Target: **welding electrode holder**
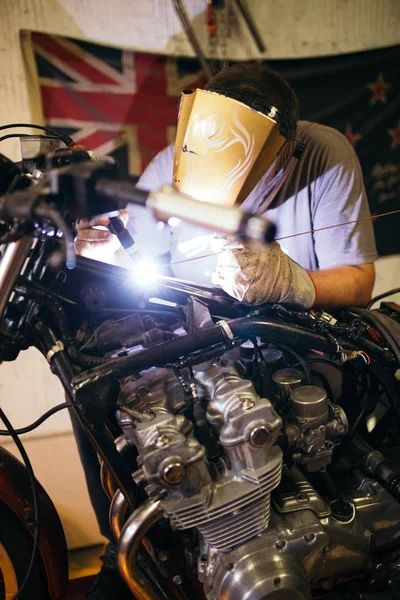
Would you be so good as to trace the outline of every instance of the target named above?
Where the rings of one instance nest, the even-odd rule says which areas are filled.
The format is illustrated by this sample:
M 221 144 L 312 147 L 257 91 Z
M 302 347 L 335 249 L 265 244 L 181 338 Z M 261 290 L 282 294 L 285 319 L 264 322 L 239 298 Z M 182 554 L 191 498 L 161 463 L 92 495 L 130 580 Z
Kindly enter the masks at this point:
M 15 218 L 34 219 L 34 206 L 49 199 L 56 205 L 60 213 L 68 213 L 70 219 L 85 219 L 89 220 L 98 215 L 108 215 L 111 219 L 119 216 L 119 210 L 130 204 L 140 205 L 149 209 L 157 220 L 165 222 L 172 217 L 230 236 L 239 236 L 245 241 L 256 241 L 262 243 L 271 243 L 274 239 L 276 227 L 267 220 L 242 211 L 235 207 L 225 207 L 197 201 L 177 191 L 173 186 L 165 185 L 159 191 L 149 192 L 138 188 L 132 180 L 119 180 L 118 166 L 106 161 L 87 161 L 51 170 L 47 173 L 46 183 L 41 190 L 33 188 L 0 197 L 0 219 Z M 113 220 L 110 225 L 124 237 L 123 246 L 131 244 L 133 240 L 125 228 L 121 229 L 121 223 Z
M 109 219 L 110 222 L 107 228 L 112 234 L 116 235 L 122 247 L 128 255 L 132 262 L 137 263 L 141 258 L 141 256 L 136 243 L 129 231 L 126 228 L 121 218 L 117 216 L 111 217 Z

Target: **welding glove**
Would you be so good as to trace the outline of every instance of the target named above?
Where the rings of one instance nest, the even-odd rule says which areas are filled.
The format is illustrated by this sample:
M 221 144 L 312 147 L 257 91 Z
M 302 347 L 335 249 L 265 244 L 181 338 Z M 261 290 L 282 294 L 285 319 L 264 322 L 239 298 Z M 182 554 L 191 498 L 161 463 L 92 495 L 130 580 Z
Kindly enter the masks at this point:
M 310 309 L 315 302 L 316 293 L 314 284 L 308 272 L 283 252 L 277 242 L 273 242 L 269 246 L 255 249 L 234 241 L 220 238 L 215 240 L 214 247 L 219 253 L 214 283 L 218 283 L 229 295 L 247 304 L 258 305 L 268 302 L 276 302 L 285 304 L 294 308 L 303 309 Z

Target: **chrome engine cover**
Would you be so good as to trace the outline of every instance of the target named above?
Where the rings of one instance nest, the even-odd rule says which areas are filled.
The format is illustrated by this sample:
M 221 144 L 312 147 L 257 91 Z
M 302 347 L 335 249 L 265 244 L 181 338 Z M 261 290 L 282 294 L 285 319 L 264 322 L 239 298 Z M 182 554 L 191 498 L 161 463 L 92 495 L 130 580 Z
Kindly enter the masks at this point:
M 251 382 L 242 378 L 231 361 L 226 359 L 224 366 L 207 363 L 193 372 L 200 397 L 210 400 L 206 418 L 217 434 L 223 453 L 217 465 L 211 466 L 206 459 L 205 449 L 194 436 L 192 423 L 182 415 L 174 414 L 182 405 L 178 396 L 169 390 L 170 383 L 174 389 L 176 380 L 169 370 L 148 370 L 140 380 L 128 382 L 121 392 L 119 403 L 123 402 L 132 414 L 120 413 L 119 421 L 125 433 L 139 450 L 139 459 L 149 494 L 165 490 L 162 506 L 173 527 L 177 529 L 197 528 L 205 541 L 220 552 L 226 552 L 260 534 L 268 527 L 270 512 L 270 495 L 280 482 L 282 466 L 282 452 L 276 444 L 282 422 L 269 400 L 259 398 Z
M 400 538 L 398 503 L 380 484 L 355 473 L 343 498 L 352 511 L 348 517 L 340 518 L 294 465 L 298 464 L 309 471 L 315 471 L 330 462 L 334 446 L 347 431 L 346 416 L 341 408 L 327 400 L 323 390 L 312 386 L 302 386 L 302 379 L 284 389 L 281 380 L 279 398 L 290 408 L 284 423 L 270 401 L 259 396 L 250 381 L 243 378 L 228 355 L 215 362 L 204 363 L 194 369 L 195 393 L 207 408 L 206 419 L 220 445 L 220 455 L 217 462 L 209 461 L 205 448 L 198 439 L 192 422 L 182 414 L 185 407 L 185 393 L 171 369 L 148 369 L 139 379 L 127 382 L 120 393 L 119 405 L 126 408 L 116 414 L 128 444 L 134 444 L 139 452 L 138 462 L 147 493 L 151 496 L 162 492 L 161 508 L 175 530 L 196 529 L 198 533 L 195 551 L 191 558 L 192 565 L 197 562 L 198 576 L 208 600 L 278 600 L 308 600 L 313 587 L 333 587 L 337 579 L 357 577 L 366 571 L 371 555 L 371 546 L 384 548 L 391 540 Z M 287 446 L 292 452 L 294 467 L 283 466 L 282 452 L 276 441 L 280 435 L 285 437 Z M 280 376 L 286 383 L 287 373 Z

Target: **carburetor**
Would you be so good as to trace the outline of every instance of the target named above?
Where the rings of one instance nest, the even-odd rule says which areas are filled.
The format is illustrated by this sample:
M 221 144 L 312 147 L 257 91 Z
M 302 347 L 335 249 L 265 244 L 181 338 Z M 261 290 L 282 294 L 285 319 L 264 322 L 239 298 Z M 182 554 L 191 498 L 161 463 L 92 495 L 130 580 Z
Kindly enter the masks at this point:
M 128 383 L 121 392 L 119 402 L 128 408 L 117 417 L 128 439 L 136 445 L 139 452 L 138 462 L 141 468 L 148 494 L 164 491 L 162 506 L 174 529 L 197 528 L 202 536 L 203 548 L 209 545 L 218 551 L 225 552 L 263 532 L 268 527 L 270 512 L 270 495 L 280 482 L 282 466 L 282 451 L 276 443 L 283 423 L 269 400 L 259 397 L 251 382 L 242 378 L 231 361 L 227 359 L 223 364 L 206 363 L 195 368 L 192 390 L 199 395 L 194 400 L 207 404 L 206 420 L 213 436 L 217 441 L 219 450 L 217 459 L 208 457 L 206 450 L 197 437 L 196 420 L 177 413 L 185 412 L 176 390 L 176 380 L 169 370 L 152 369 L 144 373 L 142 379 Z
M 278 393 L 279 403 L 284 414 L 284 433 L 287 444 L 292 452 L 292 458 L 295 464 L 304 464 L 310 473 L 321 469 L 331 462 L 334 447 L 348 431 L 348 425 L 346 416 L 342 408 L 328 399 L 327 392 L 321 387 L 314 385 L 304 385 L 304 376 L 301 371 L 291 368 L 276 371 L 273 376 Z

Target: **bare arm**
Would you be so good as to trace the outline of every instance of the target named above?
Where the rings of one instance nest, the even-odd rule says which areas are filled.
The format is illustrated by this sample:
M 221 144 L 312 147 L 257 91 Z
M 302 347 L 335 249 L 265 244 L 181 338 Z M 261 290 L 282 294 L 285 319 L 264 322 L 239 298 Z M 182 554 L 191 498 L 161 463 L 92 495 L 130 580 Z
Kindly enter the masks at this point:
M 369 263 L 356 266 L 341 266 L 319 271 L 308 271 L 316 289 L 316 297 L 315 304 L 316 308 L 335 309 L 347 306 L 364 306 L 370 301 L 375 278 L 375 268 L 373 263 Z

